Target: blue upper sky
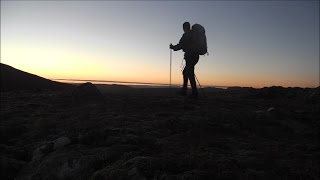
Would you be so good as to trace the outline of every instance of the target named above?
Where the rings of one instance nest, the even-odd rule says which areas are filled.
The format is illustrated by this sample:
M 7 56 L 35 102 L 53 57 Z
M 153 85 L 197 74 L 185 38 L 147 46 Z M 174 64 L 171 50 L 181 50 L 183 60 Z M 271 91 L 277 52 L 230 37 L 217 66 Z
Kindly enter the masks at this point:
M 213 85 L 233 85 L 258 87 L 275 85 L 290 86 L 319 86 L 319 1 L 156 1 L 152 2 L 142 1 L 1 1 L 1 62 L 49 78 L 65 78 L 136 81 L 167 83 L 169 79 L 169 44 L 178 42 L 183 32 L 182 27 L 183 22 L 188 21 L 192 24 L 197 23 L 201 24 L 206 28 L 209 56 L 202 56 L 196 67 L 196 73 L 202 84 Z M 184 52 L 174 52 L 172 57 L 173 63 L 173 83 L 181 84 L 181 74 L 180 67 Z

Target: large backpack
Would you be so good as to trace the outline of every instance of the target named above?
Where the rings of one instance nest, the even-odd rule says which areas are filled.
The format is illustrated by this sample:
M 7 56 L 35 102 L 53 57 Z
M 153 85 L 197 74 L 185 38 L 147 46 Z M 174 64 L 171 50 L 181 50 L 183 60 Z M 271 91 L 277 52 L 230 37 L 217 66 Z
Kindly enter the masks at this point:
M 192 51 L 200 55 L 205 55 L 207 52 L 207 42 L 205 32 L 205 30 L 203 26 L 199 24 L 194 24 L 191 31 L 192 33 Z

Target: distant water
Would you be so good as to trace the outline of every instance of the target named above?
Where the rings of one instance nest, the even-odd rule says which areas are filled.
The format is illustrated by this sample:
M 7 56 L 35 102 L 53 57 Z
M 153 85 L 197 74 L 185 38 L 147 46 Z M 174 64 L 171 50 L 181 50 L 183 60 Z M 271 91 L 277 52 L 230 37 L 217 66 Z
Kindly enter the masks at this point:
M 66 83 L 77 84 L 81 83 L 90 82 L 94 84 L 116 85 L 124 85 L 136 88 L 170 88 L 170 84 L 160 83 L 139 82 L 135 82 L 119 81 L 100 80 L 87 80 L 69 79 L 51 79 L 54 81 L 62 82 Z M 229 87 L 227 86 L 213 86 L 203 85 L 200 87 L 205 88 L 217 88 L 226 89 Z M 181 88 L 182 85 L 175 84 L 171 84 L 171 88 Z M 199 88 L 199 85 L 198 86 Z

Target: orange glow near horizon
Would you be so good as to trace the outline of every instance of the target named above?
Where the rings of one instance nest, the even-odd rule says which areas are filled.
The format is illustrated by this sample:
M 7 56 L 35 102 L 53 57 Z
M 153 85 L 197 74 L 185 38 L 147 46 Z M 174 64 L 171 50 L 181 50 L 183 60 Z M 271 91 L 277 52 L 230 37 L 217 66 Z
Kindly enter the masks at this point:
M 94 57 L 81 53 L 75 53 L 71 50 L 54 47 L 34 47 L 30 46 L 27 48 L 19 47 L 15 48 L 6 46 L 2 51 L 5 57 L 11 57 L 7 64 L 24 71 L 41 76 L 48 79 L 69 79 L 92 80 L 102 80 L 135 82 L 158 83 L 165 84 L 169 84 L 169 68 L 165 69 L 161 69 L 153 68 L 147 65 L 143 66 L 133 63 L 137 60 L 132 59 L 123 64 L 121 58 L 130 58 L 128 57 L 115 57 L 106 59 L 99 57 Z M 217 71 L 213 73 L 209 72 L 204 73 L 200 71 L 197 64 L 196 69 L 197 76 L 202 86 L 232 86 L 251 87 L 258 88 L 272 86 L 295 87 L 318 87 L 316 80 L 309 79 L 307 80 L 301 80 L 292 81 L 289 77 L 281 79 L 272 75 L 268 76 L 260 74 L 253 75 L 221 72 Z M 172 69 L 172 84 L 176 84 L 178 85 L 182 83 L 182 75 L 180 70 Z M 109 66 L 102 63 L 100 62 L 109 62 Z M 3 63 L 7 62 L 7 59 L 3 59 Z

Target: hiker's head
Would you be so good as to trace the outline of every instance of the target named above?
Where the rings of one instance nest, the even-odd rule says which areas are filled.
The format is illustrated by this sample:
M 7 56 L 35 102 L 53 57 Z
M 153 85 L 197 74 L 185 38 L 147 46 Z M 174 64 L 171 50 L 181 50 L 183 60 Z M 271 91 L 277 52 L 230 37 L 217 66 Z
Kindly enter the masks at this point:
M 190 31 L 190 23 L 188 22 L 184 22 L 183 24 L 183 28 L 184 32 Z

